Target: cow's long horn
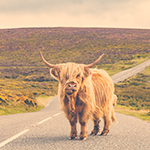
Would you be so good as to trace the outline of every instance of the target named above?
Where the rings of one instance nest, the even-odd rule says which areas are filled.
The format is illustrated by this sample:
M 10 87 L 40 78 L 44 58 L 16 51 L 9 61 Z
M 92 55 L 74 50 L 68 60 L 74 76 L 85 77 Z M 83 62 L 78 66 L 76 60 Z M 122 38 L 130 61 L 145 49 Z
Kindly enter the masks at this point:
M 96 61 L 90 64 L 84 66 L 87 68 L 90 68 L 97 64 L 102 57 L 103 57 L 104 53 L 96 60 Z
M 54 65 L 47 62 L 44 58 L 40 50 L 40 55 L 43 61 L 48 67 L 52 68 L 56 68 L 57 66 L 58 65 Z

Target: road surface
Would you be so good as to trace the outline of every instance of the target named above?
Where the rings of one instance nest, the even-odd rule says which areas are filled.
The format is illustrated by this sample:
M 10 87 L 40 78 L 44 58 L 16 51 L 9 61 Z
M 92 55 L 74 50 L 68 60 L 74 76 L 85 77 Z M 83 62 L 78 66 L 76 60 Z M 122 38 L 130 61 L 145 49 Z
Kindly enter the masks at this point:
M 77 149 L 82 150 L 86 149 L 89 150 L 102 150 L 100 149 L 107 150 L 150 150 L 150 123 L 141 120 L 132 116 L 128 116 L 123 114 L 116 113 L 116 117 L 118 122 L 117 124 L 112 124 L 110 132 L 107 136 L 98 136 L 100 135 L 92 136 L 88 136 L 87 141 L 73 140 L 69 140 L 70 126 L 63 112 L 59 109 L 58 96 L 52 99 L 48 105 L 42 110 L 38 112 L 10 115 L 4 116 L 0 116 L 0 150 L 44 150 L 62 150 L 66 149 L 77 150 Z M 114 83 L 121 81 L 143 70 L 145 67 L 150 66 L 150 60 L 143 63 L 131 69 L 126 70 L 112 76 Z M 88 134 L 93 128 L 91 120 L 89 120 L 88 125 Z M 80 130 L 80 126 L 78 124 L 78 135 Z M 103 125 L 101 122 L 101 132 Z
M 124 80 L 134 75 L 135 75 L 143 70 L 147 67 L 150 66 L 150 60 L 146 61 L 145 62 L 134 67 L 120 72 L 112 76 L 112 81 L 113 79 L 114 84 Z

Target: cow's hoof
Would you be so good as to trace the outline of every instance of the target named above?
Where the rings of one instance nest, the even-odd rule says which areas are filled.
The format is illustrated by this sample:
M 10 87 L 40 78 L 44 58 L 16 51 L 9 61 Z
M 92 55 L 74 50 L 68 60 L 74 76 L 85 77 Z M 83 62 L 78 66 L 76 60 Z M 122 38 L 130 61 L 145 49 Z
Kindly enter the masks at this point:
M 70 140 L 76 140 L 77 139 L 77 135 L 76 137 L 69 137 Z
M 80 136 L 80 140 L 84 141 L 85 139 L 86 141 L 87 137 L 83 138 L 84 137 L 81 138 Z
M 109 133 L 101 133 L 100 136 L 105 136 Z
M 99 135 L 102 136 L 106 136 L 109 132 L 109 130 L 106 130 L 102 131 L 103 132 Z
M 92 130 L 90 135 L 98 135 L 96 134 L 100 131 L 94 130 Z
M 86 133 L 82 133 L 81 131 L 80 136 L 80 140 L 86 140 L 87 138 L 87 131 Z
M 77 131 L 73 131 L 75 132 L 71 132 L 70 135 L 69 139 L 73 140 L 77 139 Z

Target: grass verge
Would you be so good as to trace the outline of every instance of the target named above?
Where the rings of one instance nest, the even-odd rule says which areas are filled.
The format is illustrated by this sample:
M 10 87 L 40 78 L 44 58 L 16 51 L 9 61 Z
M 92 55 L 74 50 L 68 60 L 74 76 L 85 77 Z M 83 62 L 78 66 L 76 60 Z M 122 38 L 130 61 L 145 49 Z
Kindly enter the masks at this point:
M 133 108 L 132 107 L 128 107 L 119 105 L 116 105 L 115 108 L 115 112 L 122 113 L 122 114 L 134 116 L 143 120 L 146 121 L 150 122 L 150 111 L 146 110 L 132 110 Z
M 14 105 L 0 106 L 0 116 L 5 115 L 16 114 L 20 113 L 35 112 L 40 110 L 44 108 L 44 106 L 39 105 L 36 107 L 26 107 L 22 104 L 20 103 L 16 105 Z
M 150 84 L 150 68 L 148 67 L 141 72 L 117 84 L 115 84 L 115 88 L 116 92 L 115 92 L 118 97 L 118 103 L 117 101 L 116 111 L 120 113 L 124 113 L 125 114 L 134 116 L 150 122 L 150 100 L 149 96 Z

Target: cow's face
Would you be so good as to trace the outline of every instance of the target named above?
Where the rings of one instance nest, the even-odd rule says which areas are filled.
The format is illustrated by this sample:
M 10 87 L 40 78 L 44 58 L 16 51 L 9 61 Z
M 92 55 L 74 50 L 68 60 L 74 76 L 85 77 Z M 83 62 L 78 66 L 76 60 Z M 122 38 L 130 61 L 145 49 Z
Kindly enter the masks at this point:
M 68 63 L 56 65 L 51 64 L 46 61 L 42 55 L 41 51 L 40 54 L 40 55 L 43 61 L 48 67 L 53 68 L 50 71 L 52 76 L 59 81 L 59 82 L 62 86 L 64 90 L 64 91 L 67 95 L 71 95 L 78 92 L 81 86 L 81 85 L 84 81 L 91 73 L 90 69 L 88 69 L 94 66 L 94 65 L 98 63 L 98 62 L 102 57 L 104 55 L 102 55 L 93 63 L 86 65 L 82 64 Z
M 62 64 L 58 65 L 57 66 L 56 68 L 52 68 L 50 71 L 51 75 L 56 79 L 57 79 L 62 86 L 64 91 L 68 96 L 78 92 L 82 84 L 85 80 L 91 73 L 90 69 L 85 67 L 83 64 L 67 63 L 66 64 Z

